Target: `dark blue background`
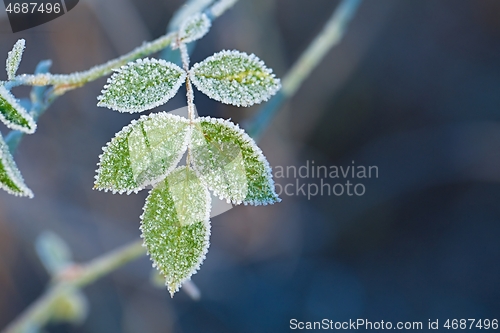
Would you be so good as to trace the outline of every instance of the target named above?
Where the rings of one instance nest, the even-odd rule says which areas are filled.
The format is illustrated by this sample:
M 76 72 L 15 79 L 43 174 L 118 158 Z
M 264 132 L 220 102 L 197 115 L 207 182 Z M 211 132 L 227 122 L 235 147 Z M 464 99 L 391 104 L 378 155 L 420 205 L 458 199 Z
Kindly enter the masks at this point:
M 283 197 L 282 203 L 269 207 L 238 207 L 212 220 L 212 245 L 201 271 L 192 278 L 201 290 L 202 299 L 196 303 L 181 291 L 172 301 L 165 290 L 155 288 L 149 283 L 150 263 L 145 257 L 85 289 L 91 305 L 89 317 L 82 326 L 53 325 L 48 332 L 189 332 L 218 333 L 289 332 L 289 320 L 344 320 L 364 318 L 374 321 L 418 321 L 500 317 L 500 57 L 500 2 L 492 0 L 383 0 L 363 2 L 342 43 L 331 51 L 278 116 L 259 144 L 272 165 L 300 166 L 313 159 L 317 165 L 377 165 L 380 177 L 364 181 L 367 193 L 361 197 Z M 36 198 L 30 201 L 0 194 L 0 327 L 7 324 L 43 291 L 48 279 L 31 246 L 40 232 L 49 228 L 70 242 L 76 260 L 85 261 L 139 237 L 139 217 L 146 193 L 124 196 L 91 191 L 100 148 L 134 117 L 94 106 L 105 79 L 64 95 L 40 120 L 37 133 L 24 139 L 15 158 Z M 20 35 L 1 34 L 0 54 L 6 55 L 18 37 L 27 38 L 27 48 L 20 72 L 31 72 L 39 59 L 53 58 L 55 74 L 82 70 L 116 56 L 163 33 L 169 19 L 181 2 L 149 1 L 126 2 L 114 12 L 103 3 L 93 6 L 81 4 L 62 18 Z M 281 78 L 319 31 L 338 1 L 257 0 L 242 2 L 215 22 L 209 35 L 198 43 L 192 57 L 196 62 L 223 48 L 257 53 Z M 195 100 L 199 114 L 219 116 L 238 122 L 250 117 L 259 108 L 241 109 L 221 105 L 196 92 Z M 182 90 L 175 99 L 157 110 L 172 110 L 186 104 Z

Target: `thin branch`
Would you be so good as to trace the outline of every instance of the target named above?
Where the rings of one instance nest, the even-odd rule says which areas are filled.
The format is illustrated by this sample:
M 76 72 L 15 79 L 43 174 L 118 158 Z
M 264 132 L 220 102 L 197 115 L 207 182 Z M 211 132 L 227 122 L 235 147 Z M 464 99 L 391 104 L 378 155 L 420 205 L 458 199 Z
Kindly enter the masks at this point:
M 329 19 L 320 33 L 302 54 L 289 71 L 282 81 L 282 89 L 269 102 L 265 104 L 253 118 L 248 122 L 247 131 L 254 139 L 258 139 L 269 125 L 280 109 L 284 102 L 294 95 L 304 81 L 318 65 L 331 48 L 340 42 L 346 31 L 347 26 L 354 16 L 362 0 L 343 0 Z
M 76 287 L 83 287 L 106 275 L 120 267 L 147 253 L 146 250 L 143 246 L 142 238 L 141 240 L 133 242 L 110 252 L 89 262 L 88 264 L 81 266 L 82 272 L 69 282 Z
M 209 10 L 207 14 L 211 19 L 217 17 L 221 15 L 227 10 L 233 6 L 238 0 L 221 0 L 214 4 Z
M 86 71 L 67 74 L 45 74 L 31 75 L 25 74 L 17 76 L 15 80 L 25 85 L 41 86 L 48 85 L 60 86 L 64 91 L 64 92 L 81 86 L 87 83 L 112 73 L 113 69 L 116 69 L 129 62 L 146 56 L 159 51 L 169 46 L 173 40 L 176 33 L 168 33 L 151 42 L 146 43 L 130 52 L 118 58 L 101 65 L 92 68 Z
M 194 118 L 194 95 L 189 74 L 190 59 L 187 47 L 185 43 L 180 42 L 179 47 L 181 55 L 182 62 L 183 68 L 186 73 L 186 91 L 188 110 L 188 119 L 192 122 Z

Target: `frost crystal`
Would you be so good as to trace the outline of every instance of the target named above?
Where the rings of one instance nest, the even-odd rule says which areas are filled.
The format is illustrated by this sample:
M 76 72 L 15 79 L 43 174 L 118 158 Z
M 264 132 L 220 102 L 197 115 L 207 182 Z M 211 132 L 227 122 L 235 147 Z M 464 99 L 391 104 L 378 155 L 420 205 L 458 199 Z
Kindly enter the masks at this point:
M 16 165 L 10 153 L 7 145 L 0 134 L 0 188 L 11 194 L 18 196 L 24 196 L 32 198 L 33 194 L 31 190 L 25 185 L 23 178 Z
M 221 198 L 236 204 L 266 205 L 281 201 L 275 191 L 270 167 L 261 150 L 249 136 L 235 124 L 226 120 L 207 117 L 202 117 L 195 120 L 190 149 L 193 155 L 193 167 L 200 177 L 214 193 Z
M 36 124 L 33 119 L 25 109 L 25 108 L 21 106 L 15 98 L 4 86 L 0 86 L 0 120 L 8 127 L 12 129 L 21 131 L 29 134 L 33 133 L 36 129 Z
M 8 56 L 6 62 L 6 69 L 9 81 L 14 79 L 20 63 L 22 58 L 23 53 L 25 48 L 25 40 L 23 39 L 19 39 L 14 45 L 12 50 L 8 52 Z
M 183 43 L 189 43 L 199 39 L 203 37 L 209 30 L 211 26 L 211 22 L 207 15 L 203 13 L 202 14 L 198 13 L 188 18 L 184 21 L 180 27 L 179 31 L 179 35 L 178 39 Z
M 170 174 L 167 179 L 169 191 L 173 200 L 179 222 L 182 225 L 189 225 L 200 221 L 204 221 L 209 219 L 211 197 L 205 186 L 194 172 L 189 167 L 181 166 Z M 205 205 L 201 205 L 198 203 L 205 203 Z
M 154 108 L 165 103 L 174 96 L 184 81 L 186 76 L 185 71 L 175 64 L 167 62 L 163 60 L 151 59 L 138 59 L 137 61 L 121 67 L 108 79 L 108 83 L 102 91 L 102 95 L 98 97 L 98 106 L 107 107 L 122 112 L 128 112 L 132 113 L 139 112 Z
M 175 170 L 153 189 L 148 196 L 141 219 L 141 229 L 145 247 L 146 247 L 155 267 L 165 276 L 167 286 L 171 295 L 178 291 L 180 286 L 194 274 L 196 273 L 204 259 L 209 247 L 210 225 L 209 221 L 210 201 L 210 194 L 192 170 L 184 166 Z
M 222 51 L 207 58 L 203 61 L 194 65 L 190 71 L 190 77 L 194 85 L 201 91 L 211 98 L 223 103 L 246 107 L 267 100 L 279 90 L 281 86 L 279 81 L 272 72 L 258 57 L 237 51 Z
M 101 190 L 109 190 L 120 193 L 127 192 L 127 193 L 136 192 L 148 185 L 154 184 L 160 181 L 176 167 L 186 149 L 190 135 L 189 120 L 162 112 L 145 116 L 125 127 L 103 148 L 103 153 L 100 157 L 99 168 L 96 175 L 95 188 Z
M 234 204 L 240 204 L 246 198 L 248 191 L 246 172 L 242 152 L 232 133 L 214 132 L 209 133 L 198 119 L 195 121 L 190 144 L 190 149 L 193 159 L 193 166 L 199 175 L 214 193 L 217 196 Z

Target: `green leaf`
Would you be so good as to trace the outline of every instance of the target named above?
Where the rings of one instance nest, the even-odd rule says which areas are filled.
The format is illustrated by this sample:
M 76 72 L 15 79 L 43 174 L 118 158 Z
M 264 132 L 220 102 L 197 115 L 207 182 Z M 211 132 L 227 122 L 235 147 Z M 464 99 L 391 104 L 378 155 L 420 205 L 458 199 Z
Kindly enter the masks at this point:
M 0 120 L 8 127 L 12 129 L 21 131 L 29 134 L 33 133 L 36 129 L 36 124 L 33 119 L 26 110 L 4 86 L 0 86 Z
M 216 195 L 235 204 L 266 205 L 281 201 L 275 191 L 271 169 L 261 150 L 249 136 L 235 124 L 226 120 L 207 117 L 202 117 L 195 120 L 190 146 L 193 167 L 199 176 Z
M 11 194 L 18 196 L 24 196 L 32 198 L 33 194 L 31 190 L 25 185 L 23 178 L 17 167 L 9 150 L 7 145 L 0 134 L 0 188 Z
M 163 60 L 151 59 L 141 59 L 123 66 L 114 73 L 102 91 L 102 95 L 98 97 L 98 106 L 107 107 L 117 111 L 134 113 L 143 111 L 157 107 L 165 103 L 174 96 L 184 81 L 186 76 L 185 71 L 175 64 L 167 62 Z
M 279 90 L 281 86 L 279 81 L 272 72 L 261 60 L 254 55 L 250 55 L 237 51 L 222 51 L 209 57 L 200 63 L 195 64 L 190 71 L 190 77 L 194 85 L 201 91 L 211 98 L 223 103 L 246 107 L 267 100 Z
M 210 195 L 207 189 L 196 175 L 189 167 L 184 166 L 176 169 L 152 190 L 147 199 L 141 219 L 141 229 L 145 247 L 146 247 L 155 267 L 165 276 L 168 289 L 172 296 L 185 281 L 189 279 L 199 268 L 204 259 L 209 247 L 210 226 L 209 222 L 210 202 Z
M 181 25 L 179 30 L 179 34 L 178 38 L 181 43 L 189 43 L 199 39 L 203 37 L 209 30 L 211 26 L 211 22 L 207 15 L 203 13 L 202 14 L 198 13 L 186 19 Z
M 8 56 L 6 62 L 6 69 L 9 81 L 14 79 L 20 63 L 22 59 L 22 57 L 25 47 L 25 40 L 23 39 L 19 39 L 14 45 L 12 50 L 8 52 Z
M 154 184 L 160 181 L 176 167 L 186 149 L 188 143 L 190 127 L 188 119 L 162 112 L 145 116 L 125 127 L 103 148 L 103 153 L 100 157 L 99 168 L 97 172 L 95 184 L 96 189 L 121 193 L 125 192 L 129 193 L 138 191 L 149 185 Z

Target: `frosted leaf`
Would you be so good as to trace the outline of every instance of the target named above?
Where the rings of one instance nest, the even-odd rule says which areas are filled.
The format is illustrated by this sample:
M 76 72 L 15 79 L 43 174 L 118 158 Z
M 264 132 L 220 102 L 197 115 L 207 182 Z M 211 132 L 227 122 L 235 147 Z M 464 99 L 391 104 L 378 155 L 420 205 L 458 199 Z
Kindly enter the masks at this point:
M 33 197 L 33 193 L 25 184 L 22 176 L 16 165 L 10 152 L 7 145 L 0 134 L 0 188 L 11 194 L 18 196 Z
M 22 58 L 23 53 L 25 48 L 25 40 L 23 39 L 19 39 L 14 45 L 12 50 L 8 52 L 8 56 L 6 62 L 6 69 L 9 81 L 14 79 L 20 63 Z
M 209 246 L 210 226 L 209 222 L 210 202 L 210 195 L 207 189 L 193 171 L 184 165 L 176 169 L 151 191 L 146 201 L 141 219 L 141 228 L 144 245 L 147 249 L 154 266 L 165 276 L 168 289 L 171 295 L 178 291 L 180 286 L 198 270 L 205 257 Z
M 123 128 L 103 149 L 103 153 L 100 157 L 99 168 L 97 172 L 95 184 L 96 189 L 121 193 L 125 192 L 129 193 L 138 191 L 149 185 L 157 183 L 173 170 L 180 160 L 186 149 L 190 135 L 189 121 L 185 118 L 163 112 L 140 117 L 140 119 Z
M 223 103 L 246 107 L 267 100 L 279 90 L 281 86 L 280 82 L 271 71 L 258 57 L 237 51 L 222 51 L 207 58 L 203 61 L 194 65 L 190 71 L 190 77 L 194 85 L 201 91 L 211 98 Z
M 249 136 L 235 124 L 226 120 L 207 117 L 203 117 L 195 119 L 190 147 L 193 167 L 200 177 L 214 193 L 221 198 L 236 204 L 266 205 L 281 201 L 275 192 L 271 169 L 261 150 Z
M 181 25 L 179 30 L 179 34 L 178 38 L 181 43 L 189 43 L 199 39 L 203 37 L 209 30 L 211 26 L 211 22 L 207 15 L 203 13 L 198 13 L 186 19 Z
M 4 86 L 0 86 L 0 120 L 8 127 L 12 129 L 21 131 L 29 134 L 33 133 L 36 129 L 36 123 L 26 110 Z
M 157 107 L 165 103 L 174 96 L 184 81 L 186 76 L 185 71 L 175 64 L 161 60 L 145 58 L 136 61 L 123 66 L 114 73 L 108 80 L 107 84 L 102 91 L 102 95 L 98 97 L 98 106 L 107 107 L 117 111 L 134 113 L 143 111 Z

